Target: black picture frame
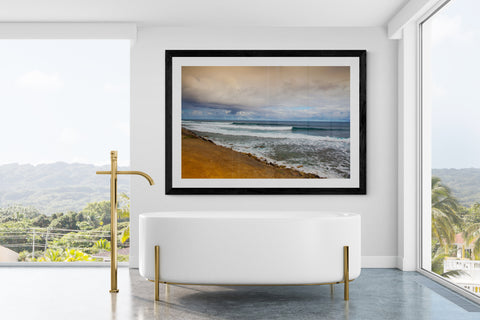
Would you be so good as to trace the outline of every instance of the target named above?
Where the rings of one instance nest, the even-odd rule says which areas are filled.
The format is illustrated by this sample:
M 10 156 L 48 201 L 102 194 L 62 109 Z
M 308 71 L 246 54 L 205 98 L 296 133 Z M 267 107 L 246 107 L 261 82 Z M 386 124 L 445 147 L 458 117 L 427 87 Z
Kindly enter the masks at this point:
M 193 194 L 318 194 L 338 195 L 343 194 L 366 194 L 367 187 L 366 162 L 367 145 L 366 140 L 366 87 L 367 83 L 366 64 L 366 50 L 165 50 L 165 114 L 166 118 L 165 131 L 166 138 L 165 181 L 166 195 Z M 350 135 L 358 135 L 358 160 L 358 182 L 356 186 L 336 187 L 292 187 L 278 186 L 258 187 L 254 185 L 250 186 L 230 187 L 210 187 L 207 182 L 204 186 L 185 187 L 175 185 L 173 177 L 173 158 L 174 146 L 172 129 L 173 125 L 172 115 L 174 106 L 172 105 L 174 93 L 173 88 L 173 71 L 175 59 L 180 58 L 198 58 L 200 62 L 202 58 L 228 58 L 256 58 L 260 57 L 283 58 L 297 57 L 316 58 L 320 57 L 347 58 L 353 58 L 358 64 L 358 132 L 350 132 Z

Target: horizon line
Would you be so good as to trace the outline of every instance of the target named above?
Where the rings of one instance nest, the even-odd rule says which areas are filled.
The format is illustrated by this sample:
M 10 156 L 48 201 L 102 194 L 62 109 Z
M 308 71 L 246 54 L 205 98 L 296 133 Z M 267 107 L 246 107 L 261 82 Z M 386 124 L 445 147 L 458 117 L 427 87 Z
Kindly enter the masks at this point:
M 314 122 L 350 122 L 350 120 L 333 119 L 331 120 L 292 120 L 294 119 L 289 120 L 269 119 L 211 119 L 187 118 L 183 118 L 180 120 L 193 121 L 191 120 L 208 121 L 273 121 L 282 121 L 286 122 L 291 121 Z

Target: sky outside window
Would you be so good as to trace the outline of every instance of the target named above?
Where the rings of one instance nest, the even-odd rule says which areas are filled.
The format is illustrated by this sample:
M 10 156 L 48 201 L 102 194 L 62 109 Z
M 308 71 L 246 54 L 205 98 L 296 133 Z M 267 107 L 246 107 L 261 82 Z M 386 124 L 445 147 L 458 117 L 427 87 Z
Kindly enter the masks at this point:
M 98 164 L 109 164 L 109 150 L 119 150 L 119 165 L 129 166 L 129 120 L 130 40 L 0 40 L 0 110 L 2 145 L 2 155 L 0 159 L 0 165 L 10 163 L 34 164 L 60 162 Z
M 480 168 L 480 148 L 476 146 L 476 141 L 480 141 L 480 96 L 479 91 L 480 59 L 480 20 L 478 16 L 480 9 L 480 0 L 452 0 L 442 9 L 432 17 L 432 41 L 431 56 L 425 57 L 431 61 L 432 101 L 432 168 Z

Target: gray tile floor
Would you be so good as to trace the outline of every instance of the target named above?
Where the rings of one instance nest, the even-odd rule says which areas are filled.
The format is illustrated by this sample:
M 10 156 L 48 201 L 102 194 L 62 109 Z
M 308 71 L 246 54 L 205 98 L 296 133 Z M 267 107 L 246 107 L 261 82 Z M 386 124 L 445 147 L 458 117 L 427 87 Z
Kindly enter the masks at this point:
M 337 284 L 335 292 L 331 297 L 329 286 L 284 287 L 237 287 L 169 286 L 168 296 L 161 286 L 161 301 L 154 303 L 153 298 L 153 283 L 142 279 L 137 270 L 119 269 L 119 293 L 115 295 L 108 294 L 109 284 L 109 268 L 54 268 L 4 267 L 0 270 L 0 319 L 66 319 L 70 320 L 81 319 L 228 319 L 353 319 L 443 319 L 454 320 L 480 319 L 480 307 L 443 288 L 427 278 L 415 272 L 403 272 L 392 269 L 363 269 L 360 277 L 351 283 L 350 302 L 343 301 L 343 287 Z

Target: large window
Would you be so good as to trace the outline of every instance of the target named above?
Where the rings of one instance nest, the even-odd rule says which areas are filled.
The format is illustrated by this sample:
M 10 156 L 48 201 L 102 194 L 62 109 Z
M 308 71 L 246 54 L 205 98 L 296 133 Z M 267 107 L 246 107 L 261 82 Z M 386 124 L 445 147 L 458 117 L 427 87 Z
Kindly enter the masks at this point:
M 0 124 L 1 147 L 0 168 L 0 262 L 41 262 L 104 261 L 110 258 L 110 225 L 109 176 L 94 174 L 98 170 L 108 170 L 105 164 L 109 163 L 111 150 L 119 150 L 119 167 L 129 167 L 129 126 L 130 40 L 0 40 Z M 127 178 L 119 178 L 119 190 L 121 203 L 119 226 L 120 235 L 119 254 L 121 261 L 128 260 L 129 246 L 129 183 Z
M 423 214 L 422 220 L 423 240 L 422 268 L 435 273 L 464 290 L 480 296 L 480 92 L 480 20 L 478 16 L 480 5 L 479 0 L 451 0 L 428 17 L 421 25 L 422 71 L 422 140 L 423 194 L 422 198 Z

